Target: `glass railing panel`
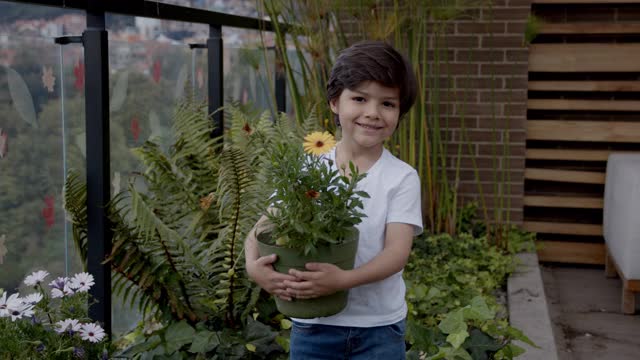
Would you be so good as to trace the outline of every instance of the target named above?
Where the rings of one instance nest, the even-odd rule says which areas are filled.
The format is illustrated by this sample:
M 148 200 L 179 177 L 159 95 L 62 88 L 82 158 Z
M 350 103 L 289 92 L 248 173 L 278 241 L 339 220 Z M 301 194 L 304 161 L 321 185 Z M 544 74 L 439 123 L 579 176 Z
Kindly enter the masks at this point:
M 52 38 L 15 36 L 9 36 L 3 49 L 4 55 L 0 72 L 0 198 L 0 282 L 0 287 L 12 292 L 17 288 L 28 291 L 21 282 L 31 271 L 46 270 L 54 276 L 66 276 L 82 270 L 80 258 L 74 244 L 70 223 L 66 221 L 63 206 L 63 186 L 68 169 L 75 168 L 84 174 L 85 149 L 84 72 L 83 48 L 78 45 L 56 46 Z
M 261 39 L 259 31 L 233 28 L 223 28 L 224 50 L 223 78 L 225 101 L 237 103 L 243 105 L 250 105 L 257 110 L 273 110 L 275 106 L 275 50 L 269 45 L 271 41 L 269 38 Z

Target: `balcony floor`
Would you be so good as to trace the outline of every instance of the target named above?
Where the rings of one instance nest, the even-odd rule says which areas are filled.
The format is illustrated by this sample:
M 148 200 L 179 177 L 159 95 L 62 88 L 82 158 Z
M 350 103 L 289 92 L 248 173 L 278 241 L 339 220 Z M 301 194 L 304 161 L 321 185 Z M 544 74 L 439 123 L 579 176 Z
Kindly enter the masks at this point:
M 594 359 L 637 360 L 640 355 L 640 298 L 636 302 L 637 311 L 635 315 L 622 315 L 621 308 L 622 283 L 620 279 L 606 279 L 603 267 L 583 267 L 545 264 L 540 266 L 557 348 L 559 360 L 590 360 Z

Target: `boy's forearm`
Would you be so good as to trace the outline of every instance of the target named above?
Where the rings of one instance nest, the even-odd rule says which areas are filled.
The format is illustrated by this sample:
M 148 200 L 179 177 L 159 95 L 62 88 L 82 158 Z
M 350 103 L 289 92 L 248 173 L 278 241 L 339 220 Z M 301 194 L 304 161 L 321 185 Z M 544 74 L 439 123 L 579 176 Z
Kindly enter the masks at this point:
M 410 255 L 413 241 L 413 227 L 406 224 L 396 223 L 392 223 L 387 226 L 385 245 L 383 250 L 369 262 L 355 269 L 346 272 L 345 281 L 345 288 L 351 288 L 383 280 L 396 273 L 402 270 L 406 264 Z
M 390 248 L 384 250 L 371 261 L 357 268 L 346 272 L 344 288 L 347 289 L 375 282 L 383 280 L 396 273 L 402 270 L 406 264 L 408 259 L 409 253 L 398 249 Z

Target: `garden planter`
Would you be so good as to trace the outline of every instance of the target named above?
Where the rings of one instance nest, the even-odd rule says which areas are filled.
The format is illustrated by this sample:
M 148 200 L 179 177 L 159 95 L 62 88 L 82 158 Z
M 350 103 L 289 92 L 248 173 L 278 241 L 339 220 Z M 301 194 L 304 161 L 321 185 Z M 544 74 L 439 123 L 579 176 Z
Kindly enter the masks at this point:
M 311 262 L 331 263 L 345 270 L 353 269 L 358 243 L 359 232 L 356 228 L 351 238 L 338 245 L 319 247 L 317 253 L 313 255 L 302 255 L 298 250 L 267 244 L 270 234 L 264 233 L 258 235 L 258 248 L 261 256 L 276 254 L 278 258 L 274 265 L 274 269 L 281 273 L 288 273 L 290 268 L 306 271 L 305 264 Z M 277 308 L 284 315 L 295 318 L 309 318 L 324 317 L 336 314 L 346 307 L 348 295 L 348 291 L 344 290 L 330 295 L 312 299 L 294 299 L 287 301 L 275 297 Z

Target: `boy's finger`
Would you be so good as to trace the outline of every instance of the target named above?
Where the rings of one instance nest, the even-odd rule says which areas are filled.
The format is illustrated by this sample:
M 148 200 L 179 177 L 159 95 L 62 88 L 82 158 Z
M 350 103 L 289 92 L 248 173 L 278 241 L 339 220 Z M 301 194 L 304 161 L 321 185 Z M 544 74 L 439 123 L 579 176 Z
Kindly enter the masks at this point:
M 312 278 L 311 273 L 307 272 L 300 271 L 295 269 L 290 269 L 289 272 L 289 274 L 296 277 L 297 278 L 305 280 L 309 280 Z
M 259 265 L 267 265 L 273 263 L 277 260 L 277 255 L 275 254 L 271 254 L 269 255 L 263 256 L 257 259 L 256 262 Z
M 306 269 L 312 271 L 319 271 L 323 270 L 323 264 L 321 263 L 306 263 L 305 266 Z
M 293 282 L 285 281 L 284 284 L 285 285 L 287 289 L 285 290 L 289 293 L 294 293 L 295 291 L 306 290 L 312 289 L 313 285 L 312 283 L 307 281 L 303 282 Z

